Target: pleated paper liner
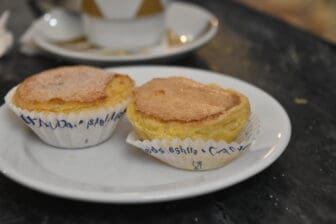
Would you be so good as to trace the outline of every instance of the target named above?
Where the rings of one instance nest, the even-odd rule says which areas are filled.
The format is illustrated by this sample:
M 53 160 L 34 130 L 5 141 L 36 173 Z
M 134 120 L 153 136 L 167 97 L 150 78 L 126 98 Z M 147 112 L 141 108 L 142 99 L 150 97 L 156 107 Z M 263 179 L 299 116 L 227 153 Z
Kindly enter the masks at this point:
M 96 145 L 108 139 L 114 131 L 119 121 L 125 113 L 128 100 L 126 100 L 112 107 L 99 109 L 88 112 L 82 112 L 78 114 L 72 113 L 68 114 L 62 113 L 53 113 L 35 112 L 21 109 L 13 104 L 11 100 L 17 87 L 15 87 L 9 91 L 5 98 L 6 103 L 13 112 L 33 131 L 34 131 L 41 140 L 50 145 L 63 148 L 82 148 Z
M 245 128 L 239 134 L 234 142 L 228 143 L 224 141 L 206 141 L 201 139 L 193 140 L 189 138 L 184 140 L 175 138 L 171 140 L 165 139 L 141 140 L 134 131 L 129 134 L 126 141 L 130 144 L 142 150 L 148 154 L 174 167 L 187 170 L 207 170 L 222 167 L 234 160 L 247 151 L 254 143 L 259 132 L 260 126 L 260 122 L 256 115 L 252 114 Z

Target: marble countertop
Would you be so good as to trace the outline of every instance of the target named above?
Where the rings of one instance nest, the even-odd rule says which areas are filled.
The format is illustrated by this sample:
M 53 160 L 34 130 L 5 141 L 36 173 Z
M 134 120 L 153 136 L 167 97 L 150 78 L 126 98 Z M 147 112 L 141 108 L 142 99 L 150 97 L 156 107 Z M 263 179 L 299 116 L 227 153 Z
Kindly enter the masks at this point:
M 305 223 L 336 223 L 336 94 L 336 47 L 305 32 L 292 27 L 275 19 L 242 6 L 232 1 L 212 0 L 207 1 L 193 0 L 197 4 L 202 5 L 214 13 L 220 20 L 219 32 L 213 41 L 197 51 L 181 59 L 163 63 L 170 65 L 178 65 L 199 68 L 224 73 L 256 85 L 276 98 L 288 112 L 292 123 L 292 138 L 284 154 L 271 166 L 259 174 L 243 182 L 224 190 L 194 198 L 163 203 L 139 205 L 119 205 L 86 203 L 52 197 L 23 187 L 0 174 L 0 224 L 32 223 L 36 224 L 109 223 L 215 223 L 228 224 L 261 223 Z M 13 31 L 16 38 L 16 44 L 6 56 L 0 59 L 0 89 L 1 103 L 8 90 L 26 77 L 39 71 L 69 63 L 60 58 L 56 59 L 45 55 L 30 57 L 20 54 L 18 38 L 35 18 L 26 1 L 15 1 L 3 0 L 0 5 L 0 12 L 9 9 L 12 14 L 9 23 L 9 29 Z

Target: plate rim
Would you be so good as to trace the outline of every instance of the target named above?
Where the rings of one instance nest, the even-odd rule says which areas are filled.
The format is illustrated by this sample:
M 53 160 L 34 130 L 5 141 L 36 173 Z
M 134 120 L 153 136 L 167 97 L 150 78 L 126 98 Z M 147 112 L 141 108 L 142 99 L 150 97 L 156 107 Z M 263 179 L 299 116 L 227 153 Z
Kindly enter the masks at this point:
M 282 105 L 272 96 L 263 90 L 256 86 L 238 78 L 222 73 L 214 72 L 206 70 L 179 66 L 141 65 L 133 65 L 131 66 L 119 66 L 104 68 L 108 70 L 127 69 L 157 69 L 184 69 L 201 72 L 210 73 L 210 75 L 223 76 L 232 80 L 241 82 L 254 88 L 267 96 L 277 105 L 286 121 L 283 141 L 279 142 L 272 155 L 268 157 L 263 162 L 255 163 L 252 169 L 248 169 L 235 175 L 230 182 L 222 181 L 211 182 L 196 188 L 188 188 L 189 192 L 185 194 L 185 191 L 175 192 L 168 191 L 168 194 L 155 195 L 154 197 L 139 197 L 135 198 L 125 194 L 107 192 L 91 191 L 87 191 L 80 189 L 69 189 L 60 187 L 41 181 L 30 178 L 10 168 L 5 160 L 0 156 L 0 170 L 4 176 L 20 184 L 33 190 L 57 197 L 89 202 L 109 203 L 128 204 L 163 202 L 181 199 L 184 199 L 211 193 L 220 190 L 227 188 L 250 178 L 263 171 L 277 160 L 285 150 L 290 140 L 292 132 L 292 127 L 288 114 Z M 5 104 L 0 106 L 0 111 L 6 109 L 7 105 Z
M 75 51 L 65 50 L 51 43 L 41 36 L 36 33 L 32 35 L 34 41 L 38 47 L 42 50 L 56 56 L 61 56 L 67 58 L 67 59 L 78 60 L 97 62 L 107 62 L 116 63 L 129 62 L 144 61 L 157 60 L 165 58 L 170 58 L 176 56 L 182 55 L 195 50 L 201 47 L 207 43 L 217 34 L 219 25 L 219 20 L 215 15 L 205 8 L 198 5 L 186 2 L 173 2 L 172 4 L 180 5 L 180 6 L 188 8 L 195 8 L 205 13 L 209 16 L 209 20 L 211 25 L 209 30 L 199 38 L 192 42 L 188 44 L 177 47 L 173 50 L 169 52 L 163 53 L 143 55 L 140 54 L 138 55 L 123 56 L 123 57 L 111 55 L 110 56 L 100 55 L 91 55 L 83 54 L 79 52 Z

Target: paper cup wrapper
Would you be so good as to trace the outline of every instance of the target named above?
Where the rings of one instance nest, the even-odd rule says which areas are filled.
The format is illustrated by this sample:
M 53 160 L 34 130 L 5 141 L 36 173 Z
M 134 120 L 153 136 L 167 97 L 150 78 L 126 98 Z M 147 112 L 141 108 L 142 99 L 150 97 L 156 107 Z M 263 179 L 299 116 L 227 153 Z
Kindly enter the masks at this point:
M 35 112 L 21 109 L 13 104 L 11 100 L 17 87 L 15 87 L 9 91 L 5 98 L 5 102 L 9 107 L 29 128 L 35 132 L 42 141 L 53 146 L 64 148 L 81 148 L 96 145 L 106 140 L 111 136 L 119 121 L 125 113 L 128 100 L 126 100 L 112 107 L 94 110 L 89 112 L 83 112 L 78 114 L 72 113 L 68 114 L 62 113 L 53 113 Z
M 186 139 L 174 139 L 170 140 L 166 139 L 141 140 L 134 131 L 129 134 L 126 141 L 130 144 L 142 150 L 148 154 L 174 167 L 189 170 L 207 170 L 222 167 L 238 157 L 247 151 L 255 141 L 257 134 L 259 133 L 260 125 L 259 119 L 253 114 L 246 126 L 237 137 L 235 142 L 228 143 L 224 141 L 215 142 L 211 140 L 207 141 L 199 139 L 198 140 Z

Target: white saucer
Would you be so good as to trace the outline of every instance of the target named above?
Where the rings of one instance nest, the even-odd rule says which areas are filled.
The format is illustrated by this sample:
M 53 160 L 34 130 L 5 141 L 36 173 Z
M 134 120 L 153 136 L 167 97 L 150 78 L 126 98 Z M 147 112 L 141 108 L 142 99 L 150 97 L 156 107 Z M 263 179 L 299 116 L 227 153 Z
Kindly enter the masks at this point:
M 140 150 L 125 143 L 126 136 L 132 130 L 126 118 L 122 120 L 115 134 L 106 142 L 96 147 L 76 150 L 59 149 L 47 145 L 42 142 L 29 130 L 19 120 L 5 105 L 0 108 L 0 118 L 1 122 L 0 131 L 0 168 L 6 176 L 24 185 L 39 191 L 53 195 L 87 201 L 117 203 L 136 203 L 165 201 L 190 197 L 211 192 L 228 187 L 244 180 L 263 170 L 276 160 L 285 149 L 289 141 L 291 133 L 291 125 L 287 114 L 281 105 L 272 97 L 258 88 L 247 83 L 222 74 L 186 68 L 161 66 L 133 66 L 112 68 L 113 71 L 129 74 L 139 85 L 155 77 L 161 77 L 183 75 L 204 83 L 214 83 L 240 91 L 249 97 L 253 111 L 261 121 L 261 129 L 255 143 L 249 151 L 225 167 L 216 170 L 196 172 L 179 170 L 168 166 L 154 159 Z
M 41 32 L 35 32 L 33 36 L 35 43 L 42 49 L 55 55 L 61 56 L 74 61 L 110 62 L 116 63 L 119 62 L 128 62 L 143 61 L 175 57 L 182 54 L 192 51 L 202 46 L 212 39 L 217 32 L 218 28 L 218 20 L 212 13 L 198 6 L 188 3 L 176 2 L 172 4 L 167 13 L 167 34 L 162 42 L 159 46 L 154 46 L 151 48 L 135 52 L 112 51 L 102 48 L 98 48 L 92 45 L 85 40 L 81 39 L 64 43 L 58 43 L 53 41 Z M 40 30 L 45 30 L 45 28 L 41 28 Z M 38 26 L 35 30 L 39 30 Z

